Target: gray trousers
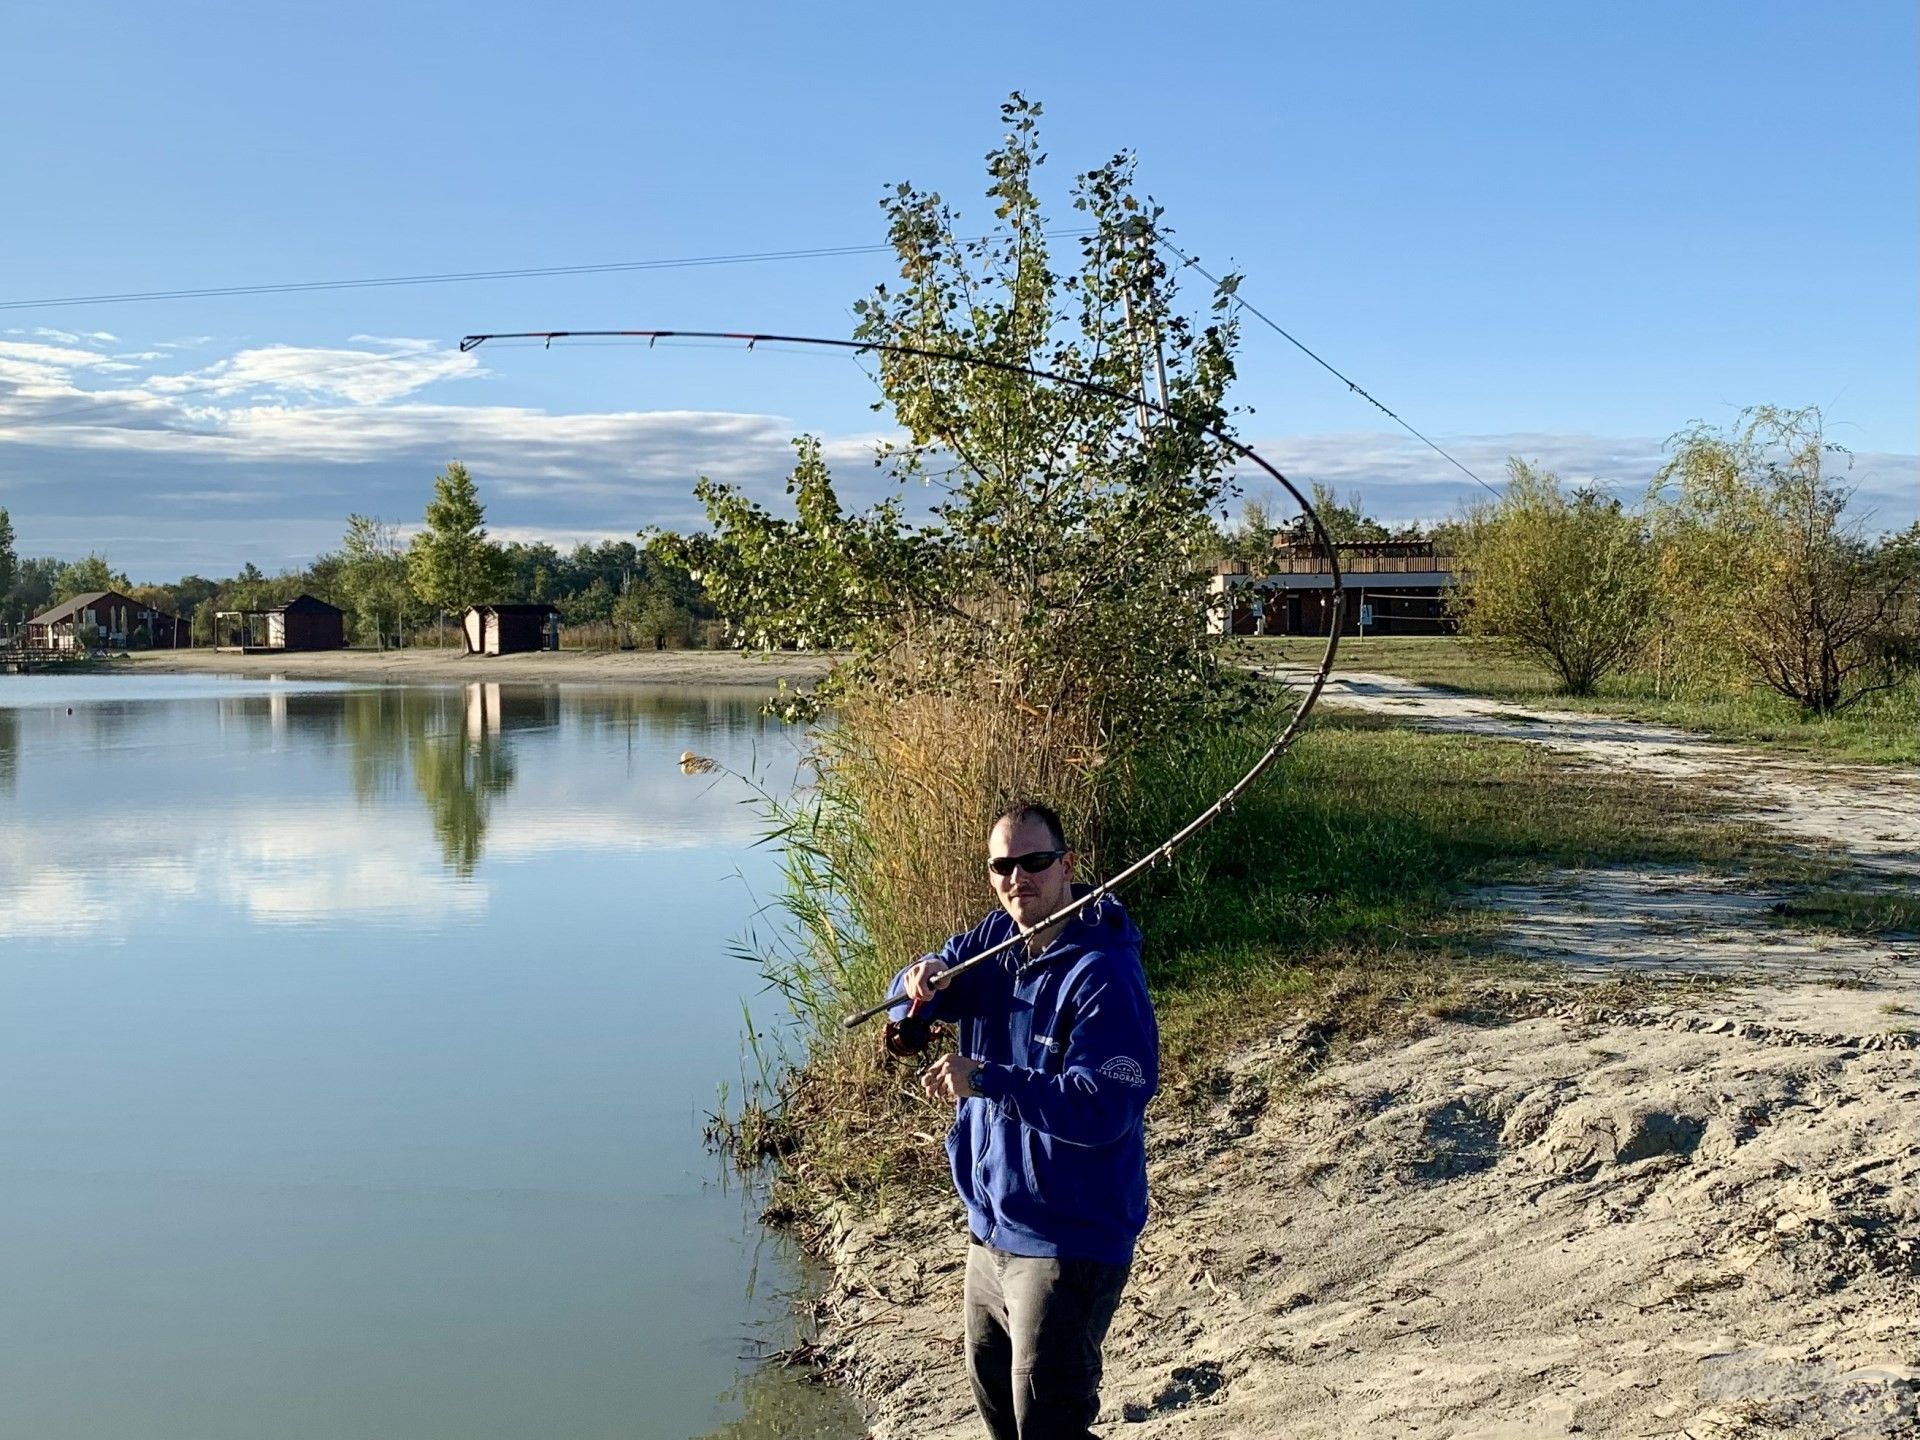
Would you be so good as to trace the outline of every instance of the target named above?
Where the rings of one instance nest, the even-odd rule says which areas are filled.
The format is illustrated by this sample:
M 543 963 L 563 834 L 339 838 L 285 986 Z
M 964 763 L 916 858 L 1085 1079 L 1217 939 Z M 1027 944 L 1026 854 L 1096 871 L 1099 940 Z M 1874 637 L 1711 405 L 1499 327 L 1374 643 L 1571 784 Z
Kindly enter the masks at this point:
M 1083 1260 L 1033 1258 L 1010 1255 L 975 1242 L 968 1246 L 964 1305 L 968 1370 L 978 1410 L 993 1440 L 1087 1440 L 1097 1412 L 1102 1368 L 1101 1348 L 1131 1267 Z

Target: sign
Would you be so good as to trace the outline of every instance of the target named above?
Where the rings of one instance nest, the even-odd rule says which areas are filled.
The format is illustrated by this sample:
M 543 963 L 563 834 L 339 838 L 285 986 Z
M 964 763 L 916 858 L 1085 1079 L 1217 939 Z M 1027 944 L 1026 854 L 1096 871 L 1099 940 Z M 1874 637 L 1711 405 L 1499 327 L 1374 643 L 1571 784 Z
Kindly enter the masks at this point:
M 1363 603 L 1360 607 L 1359 624 L 1362 628 L 1369 627 L 1374 623 L 1373 614 L 1373 608 L 1371 604 Z

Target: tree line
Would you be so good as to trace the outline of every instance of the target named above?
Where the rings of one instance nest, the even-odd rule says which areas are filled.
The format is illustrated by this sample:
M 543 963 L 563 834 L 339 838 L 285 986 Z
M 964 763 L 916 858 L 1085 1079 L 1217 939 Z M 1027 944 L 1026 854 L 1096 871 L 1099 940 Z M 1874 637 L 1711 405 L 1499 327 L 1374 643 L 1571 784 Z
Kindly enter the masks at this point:
M 1698 422 L 1672 438 L 1669 458 L 1639 503 L 1628 504 L 1593 487 L 1567 487 L 1558 476 L 1517 459 L 1509 462 L 1509 483 L 1499 501 L 1470 506 L 1451 539 L 1462 578 L 1450 602 L 1464 629 L 1549 668 L 1568 694 L 1590 694 L 1607 675 L 1649 670 L 1662 688 L 1765 686 L 1812 715 L 1834 715 L 1875 694 L 1906 684 L 1920 667 L 1920 524 L 1873 539 L 1850 507 L 1845 450 L 1826 440 L 1820 410 L 1761 406 L 1723 430 Z
M 489 537 L 476 484 L 464 466 L 455 461 L 436 477 L 421 527 L 409 538 L 398 524 L 368 515 L 350 514 L 340 545 L 300 568 L 268 574 L 249 561 L 236 575 L 215 579 L 191 573 L 166 584 L 136 584 L 99 552 L 75 561 L 20 556 L 9 512 L 0 507 L 0 623 L 11 629 L 72 595 L 115 589 L 137 603 L 187 621 L 195 645 L 215 644 L 218 612 L 272 609 L 305 592 L 347 612 L 353 643 L 380 648 L 447 641 L 449 628 L 471 604 L 541 602 L 554 605 L 564 625 L 604 627 L 608 641 L 664 648 L 711 642 L 719 628 L 703 588 L 688 573 L 630 541 L 609 541 L 562 550 L 548 543 L 498 542 Z

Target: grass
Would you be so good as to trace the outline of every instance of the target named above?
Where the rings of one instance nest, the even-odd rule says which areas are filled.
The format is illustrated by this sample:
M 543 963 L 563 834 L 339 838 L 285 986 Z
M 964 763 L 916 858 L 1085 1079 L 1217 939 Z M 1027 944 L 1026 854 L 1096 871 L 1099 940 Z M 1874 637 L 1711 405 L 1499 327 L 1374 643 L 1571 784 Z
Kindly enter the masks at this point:
M 1894 891 L 1819 889 L 1771 907 L 1775 920 L 1791 927 L 1870 937 L 1886 935 L 1920 935 L 1920 896 Z
M 1336 670 L 1374 671 L 1482 697 L 1662 724 L 1736 741 L 1805 752 L 1838 761 L 1890 764 L 1920 764 L 1920 676 L 1910 676 L 1901 687 L 1872 696 L 1841 714 L 1824 719 L 1805 715 L 1792 703 L 1766 689 L 1677 694 L 1655 675 L 1642 673 L 1608 677 L 1595 696 L 1576 698 L 1556 693 L 1556 678 L 1548 671 L 1486 645 L 1455 636 L 1409 637 L 1344 637 L 1336 656 Z M 1324 652 L 1325 640 L 1309 637 L 1270 637 L 1236 642 L 1239 654 L 1250 662 L 1314 664 Z
M 1667 789 L 1632 774 L 1579 766 L 1519 742 L 1417 732 L 1343 715 L 1317 724 L 1235 812 L 1126 896 L 1147 938 L 1144 956 L 1162 1028 L 1165 1104 L 1214 1094 L 1225 1058 L 1296 1011 L 1326 1018 L 1332 1031 L 1349 1036 L 1413 1025 L 1475 1005 L 1480 982 L 1499 966 L 1483 957 L 1487 916 L 1462 902 L 1472 886 L 1576 865 L 1681 863 L 1805 878 L 1756 827 L 1726 824 L 1715 797 Z M 734 1138 L 744 1151 L 779 1157 L 775 1210 L 816 1214 L 840 1197 L 870 1197 L 946 1183 L 937 1136 L 949 1119 L 918 1096 L 913 1065 L 883 1060 L 873 1029 L 846 1036 L 821 1014 L 806 1062 L 778 1077 L 736 1116 Z M 1269 714 L 1203 734 L 1137 760 L 1130 808 L 1107 818 L 1109 855 L 1117 860 L 1146 850 L 1220 792 L 1264 748 L 1275 718 Z M 869 975 L 853 994 L 814 979 L 811 991 L 837 1004 L 874 999 L 879 984 Z M 967 909 L 974 918 L 991 903 L 982 884 Z M 789 994 L 808 991 L 788 976 Z

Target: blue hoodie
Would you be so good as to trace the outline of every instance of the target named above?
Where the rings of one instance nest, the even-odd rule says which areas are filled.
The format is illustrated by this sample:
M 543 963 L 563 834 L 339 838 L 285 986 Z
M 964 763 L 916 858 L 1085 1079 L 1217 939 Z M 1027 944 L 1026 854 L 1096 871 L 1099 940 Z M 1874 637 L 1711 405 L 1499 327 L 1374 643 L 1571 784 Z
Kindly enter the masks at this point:
M 958 978 L 919 1011 L 922 1015 L 957 1023 L 959 1054 L 984 1062 L 978 1081 L 983 1096 L 963 1099 L 946 1142 L 954 1179 L 976 1239 L 1011 1254 L 1128 1263 L 1147 1214 L 1143 1116 L 1158 1083 L 1158 1037 L 1140 959 L 1141 934 L 1110 895 L 1071 922 L 1040 957 L 1030 959 L 1020 946 Z M 970 931 L 949 940 L 937 957 L 955 966 L 1017 933 L 1011 918 L 998 910 Z M 902 970 L 889 993 L 902 994 Z

